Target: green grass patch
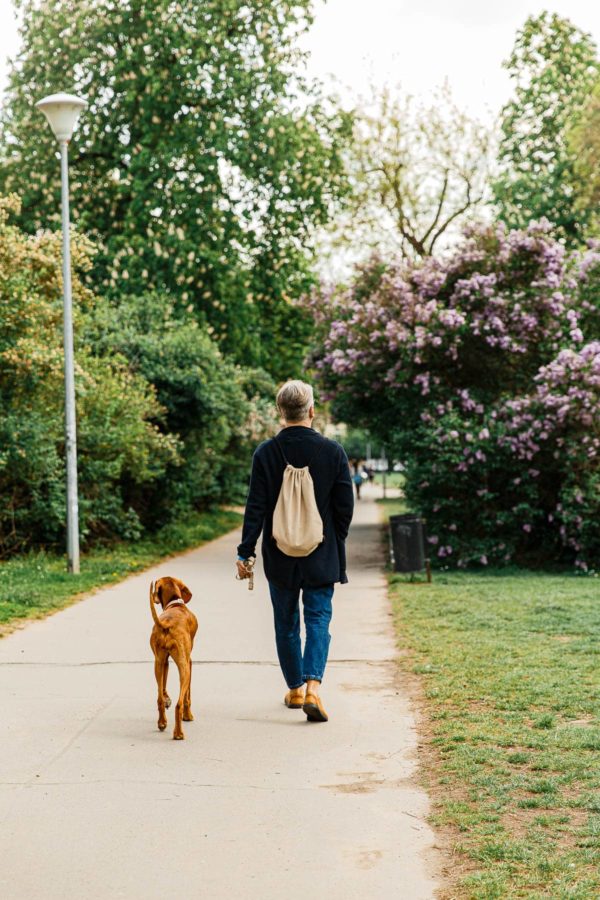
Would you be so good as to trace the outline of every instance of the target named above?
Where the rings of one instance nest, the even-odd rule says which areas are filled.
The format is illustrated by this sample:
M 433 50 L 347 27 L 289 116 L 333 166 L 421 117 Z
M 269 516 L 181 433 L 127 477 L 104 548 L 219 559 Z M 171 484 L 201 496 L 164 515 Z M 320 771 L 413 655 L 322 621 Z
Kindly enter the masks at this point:
M 377 499 L 376 501 L 380 508 L 380 514 L 383 521 L 387 522 L 390 516 L 400 514 L 406 513 L 409 511 L 405 500 L 401 498 L 387 498 L 385 499 Z
M 422 769 L 435 806 L 433 821 L 448 833 L 466 871 L 453 895 L 468 898 L 598 898 L 600 894 L 600 588 L 598 579 L 517 571 L 436 573 L 432 584 L 409 585 L 401 575 L 389 577 L 400 644 L 409 651 L 402 664 L 417 675 L 422 686 L 430 735 L 428 757 Z
M 403 488 L 405 481 L 404 473 L 400 472 L 389 472 L 385 474 L 385 482 L 387 488 Z M 374 483 L 379 486 L 383 486 L 384 477 L 383 473 L 379 472 L 374 474 Z
M 80 575 L 67 574 L 65 557 L 43 553 L 30 553 L 0 563 L 0 625 L 8 625 L 15 619 L 42 617 L 71 603 L 83 594 L 101 586 L 119 581 L 130 574 L 147 568 L 164 558 L 200 545 L 221 535 L 238 526 L 243 516 L 233 511 L 216 510 L 188 514 L 185 521 L 169 524 L 151 537 L 133 543 L 119 543 L 82 554 Z

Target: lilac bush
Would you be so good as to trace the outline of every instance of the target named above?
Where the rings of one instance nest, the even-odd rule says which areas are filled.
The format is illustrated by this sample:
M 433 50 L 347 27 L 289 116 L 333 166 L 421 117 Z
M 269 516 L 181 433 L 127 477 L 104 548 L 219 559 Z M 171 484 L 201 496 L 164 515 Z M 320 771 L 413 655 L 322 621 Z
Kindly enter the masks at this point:
M 558 532 L 561 544 L 573 552 L 576 566 L 584 570 L 597 563 L 600 544 L 600 523 L 598 517 L 600 509 L 600 341 L 594 341 L 579 349 L 564 349 L 547 365 L 541 368 L 535 379 L 535 388 L 529 396 L 507 402 L 503 411 L 506 427 L 500 441 L 520 462 L 538 466 L 532 470 L 534 478 L 553 473 L 555 507 L 547 511 L 541 504 L 539 511 Z
M 600 252 L 596 246 L 569 255 L 544 220 L 523 231 L 508 231 L 501 225 L 472 229 L 458 249 L 446 259 L 432 258 L 415 265 L 387 264 L 375 258 L 361 269 L 350 287 L 341 291 L 320 291 L 307 301 L 317 322 L 318 343 L 312 355 L 324 395 L 331 399 L 337 417 L 371 429 L 406 466 L 408 502 L 427 517 L 431 555 L 443 563 L 456 565 L 522 562 L 537 564 L 568 559 L 583 570 L 597 567 L 600 557 L 600 344 L 600 282 Z

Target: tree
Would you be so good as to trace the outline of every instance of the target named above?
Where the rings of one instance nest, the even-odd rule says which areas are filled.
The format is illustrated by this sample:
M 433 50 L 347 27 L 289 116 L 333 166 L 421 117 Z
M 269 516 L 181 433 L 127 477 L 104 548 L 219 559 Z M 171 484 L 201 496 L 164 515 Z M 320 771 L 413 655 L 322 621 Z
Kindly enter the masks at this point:
M 99 302 L 82 324 L 83 337 L 99 360 L 110 360 L 117 355 L 127 360 L 131 371 L 153 386 L 163 414 L 157 422 L 162 431 L 177 438 L 180 456 L 150 484 L 135 492 L 135 506 L 144 525 L 151 529 L 192 509 L 216 502 L 242 502 L 246 493 L 248 461 L 254 448 L 277 425 L 274 404 L 275 385 L 265 373 L 238 366 L 222 354 L 215 343 L 189 312 L 175 310 L 167 296 L 148 294 L 112 307 Z
M 32 238 L 10 223 L 9 216 L 19 214 L 18 198 L 0 198 L 0 307 L 3 321 L 0 331 L 0 556 L 31 546 L 62 541 L 65 522 L 64 418 L 61 282 L 61 252 L 59 236 L 44 231 Z M 115 353 L 101 362 L 81 340 L 76 347 L 80 504 L 80 524 L 84 539 L 108 535 L 129 538 L 140 534 L 140 522 L 127 487 L 142 491 L 180 461 L 181 444 L 176 436 L 162 432 L 158 425 L 164 415 L 153 387 L 140 375 L 131 371 L 124 358 Z M 73 294 L 77 325 L 97 301 L 77 274 L 90 267 L 90 242 L 78 237 L 73 242 Z
M 548 221 L 530 225 L 527 230 L 508 232 L 503 224 L 474 228 L 466 240 L 443 258 L 430 257 L 420 263 L 384 265 L 377 259 L 364 265 L 349 288 L 314 295 L 309 304 L 320 338 L 313 352 L 323 396 L 331 401 L 334 416 L 370 430 L 406 467 L 405 493 L 412 508 L 426 517 L 432 550 L 442 564 L 566 561 L 597 569 L 600 562 L 600 253 L 593 249 L 569 254 L 552 233 Z
M 87 545 L 98 539 L 133 538 L 199 508 L 219 502 L 241 500 L 245 491 L 248 460 L 254 446 L 275 427 L 274 385 L 265 372 L 245 369 L 224 358 L 214 341 L 188 311 L 176 311 L 165 296 L 147 295 L 114 306 L 84 285 L 83 277 L 92 265 L 94 248 L 90 241 L 75 233 L 72 241 L 80 516 L 81 533 Z M 9 221 L 20 213 L 18 197 L 0 197 L 0 557 L 33 546 L 63 544 L 65 517 L 64 416 L 60 234 L 43 231 L 31 237 Z
M 557 14 L 544 13 L 529 17 L 517 37 L 511 56 L 505 64 L 515 84 L 515 96 L 504 108 L 502 116 L 502 136 L 499 153 L 501 171 L 494 184 L 494 194 L 503 220 L 511 227 L 526 227 L 529 221 L 545 217 L 557 226 L 559 235 L 572 244 L 581 241 L 591 210 L 577 203 L 576 155 L 569 143 L 569 133 L 598 77 L 600 69 L 596 46 L 591 37 Z
M 590 226 L 596 234 L 600 231 L 600 77 L 568 134 L 570 152 L 574 159 L 574 169 L 576 178 L 577 208 L 584 216 L 589 215 Z
M 251 5 L 229 0 L 16 0 L 23 14 L 22 49 L 13 67 L 2 120 L 4 160 L 0 170 L 0 188 L 18 192 L 22 198 L 21 225 L 31 232 L 58 219 L 59 178 L 54 138 L 33 103 L 46 94 L 66 87 L 89 100 L 71 145 L 72 209 L 76 225 L 99 244 L 90 283 L 115 300 L 150 290 L 169 293 L 181 308 L 192 307 L 200 321 L 207 323 L 224 349 L 243 362 L 263 365 L 281 377 L 298 369 L 309 324 L 291 301 L 310 285 L 314 228 L 326 222 L 345 187 L 340 153 L 348 117 L 325 105 L 315 87 L 301 78 L 297 37 L 310 23 L 312 0 L 265 0 Z
M 356 111 L 352 145 L 348 152 L 348 169 L 353 191 L 346 213 L 337 216 L 334 243 L 338 246 L 347 246 L 356 259 L 356 249 L 392 253 L 400 251 L 412 257 L 424 257 L 459 235 L 461 228 L 485 200 L 491 140 L 489 132 L 455 105 L 447 88 L 438 91 L 430 106 L 421 104 L 398 89 L 385 88 Z

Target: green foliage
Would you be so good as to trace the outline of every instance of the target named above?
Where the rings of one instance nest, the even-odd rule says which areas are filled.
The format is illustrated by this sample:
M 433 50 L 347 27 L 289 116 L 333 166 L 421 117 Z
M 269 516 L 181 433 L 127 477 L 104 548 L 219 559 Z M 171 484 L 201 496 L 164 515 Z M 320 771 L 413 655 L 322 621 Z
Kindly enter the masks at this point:
M 0 336 L 0 553 L 7 553 L 32 543 L 54 543 L 64 532 L 64 465 L 61 272 L 60 243 L 56 236 L 45 233 L 29 238 L 7 221 L 9 212 L 17 213 L 20 205 L 14 197 L 0 203 L 0 301 L 3 327 Z M 79 420 L 80 512 L 82 533 L 85 538 L 109 533 L 127 537 L 140 533 L 137 515 L 127 502 L 122 487 L 127 482 L 136 487 L 151 482 L 179 460 L 177 438 L 160 433 L 154 422 L 162 413 L 154 391 L 147 381 L 131 371 L 122 357 L 113 355 L 100 363 L 85 345 L 77 348 L 77 400 Z M 94 299 L 75 273 L 73 291 L 78 323 Z M 89 265 L 89 244 L 77 237 L 72 244 L 75 269 Z
M 503 110 L 501 143 L 499 153 L 501 171 L 493 187 L 502 219 L 511 227 L 526 227 L 530 221 L 546 217 L 558 227 L 560 235 L 570 243 L 580 242 L 593 207 L 577 199 L 581 181 L 576 172 L 576 150 L 569 144 L 569 135 L 598 77 L 600 69 L 596 46 L 591 37 L 557 14 L 544 12 L 537 16 L 530 16 L 518 34 L 512 54 L 505 64 L 515 84 L 515 97 Z
M 335 439 L 341 441 L 349 459 L 366 460 L 366 451 L 371 439 L 369 434 L 366 430 L 358 428 L 348 428 L 345 434 L 336 437 Z
M 392 593 L 400 641 L 407 652 L 402 658 L 408 670 L 420 675 L 429 737 L 423 774 L 434 804 L 434 821 L 450 839 L 457 862 L 454 895 L 467 898 L 499 897 L 596 898 L 600 894 L 600 831 L 598 827 L 598 791 L 600 787 L 600 713 L 597 688 L 598 630 L 600 619 L 597 581 L 573 576 L 535 575 L 513 569 L 507 572 L 449 573 L 435 576 L 432 584 L 409 585 L 401 576 L 392 576 Z
M 100 303 L 85 323 L 85 336 L 101 360 L 109 359 L 116 353 L 127 359 L 132 370 L 153 385 L 163 412 L 159 422 L 161 429 L 176 436 L 181 443 L 180 458 L 172 464 L 137 497 L 136 507 L 142 510 L 143 521 L 150 527 L 200 504 L 242 498 L 245 491 L 248 462 L 253 445 L 265 436 L 265 430 L 274 423 L 274 384 L 263 371 L 240 368 L 224 357 L 206 332 L 189 312 L 176 310 L 166 295 L 149 294 L 139 298 L 123 297 L 118 307 Z
M 207 323 L 225 351 L 246 364 L 263 366 L 281 379 L 299 371 L 310 321 L 291 301 L 310 286 L 314 228 L 325 224 L 345 186 L 340 152 L 348 127 L 347 116 L 325 104 L 315 88 L 298 75 L 302 57 L 295 43 L 311 20 L 311 0 L 272 0 L 247 5 L 236 0 L 99 0 L 21 0 L 23 49 L 12 72 L 3 116 L 4 160 L 0 170 L 0 190 L 18 192 L 24 201 L 20 222 L 29 232 L 58 220 L 59 173 L 54 138 L 34 103 L 43 96 L 66 88 L 85 97 L 89 103 L 71 143 L 72 214 L 80 230 L 90 235 L 100 247 L 89 279 L 96 289 L 118 302 L 123 294 L 168 293 L 180 309 L 190 307 L 200 322 Z
M 241 497 L 251 448 L 274 422 L 273 383 L 263 371 L 245 370 L 224 359 L 213 340 L 188 312 L 176 312 L 165 296 L 125 297 L 116 308 L 86 289 L 78 273 L 89 270 L 93 250 L 88 241 L 76 235 L 73 239 L 76 383 L 81 534 L 86 542 L 117 538 L 137 539 L 145 529 L 155 529 L 197 507 Z M 0 556 L 31 546 L 52 546 L 63 540 L 65 517 L 61 255 L 59 235 L 44 232 L 29 237 L 7 219 L 19 211 L 19 201 L 13 197 L 0 201 L 0 457 Z
M 576 180 L 577 206 L 584 214 L 588 212 L 590 216 L 590 229 L 596 234 L 600 234 L 600 77 L 587 99 L 568 136 L 570 151 L 576 161 L 574 165 Z
M 600 559 L 600 317 L 600 252 L 595 248 L 567 253 L 545 223 L 532 224 L 527 230 L 509 232 L 502 224 L 477 229 L 450 254 L 408 266 L 403 260 L 383 268 L 378 258 L 358 271 L 355 282 L 345 290 L 323 291 L 307 301 L 321 333 L 313 355 L 322 391 L 338 420 L 367 428 L 405 468 L 406 502 L 427 519 L 430 553 L 442 566 L 517 562 L 536 565 L 568 561 L 585 570 L 598 570 Z

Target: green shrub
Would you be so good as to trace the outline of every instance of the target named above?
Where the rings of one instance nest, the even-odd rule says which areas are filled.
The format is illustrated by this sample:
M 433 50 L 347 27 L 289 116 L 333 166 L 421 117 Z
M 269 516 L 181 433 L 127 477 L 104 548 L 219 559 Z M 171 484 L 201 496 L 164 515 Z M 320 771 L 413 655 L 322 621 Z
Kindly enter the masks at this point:
M 429 551 L 438 563 L 448 565 L 568 562 L 585 572 L 600 565 L 600 358 L 599 305 L 600 252 L 597 246 L 567 253 L 546 220 L 519 231 L 509 231 L 501 225 L 475 227 L 449 255 L 408 265 L 399 260 L 386 267 L 377 258 L 363 267 L 353 285 L 333 297 L 328 293 L 314 296 L 309 303 L 323 335 L 314 353 L 321 383 L 339 418 L 370 430 L 406 468 L 405 494 L 408 504 L 427 518 Z
M 242 499 L 245 491 L 249 459 L 253 445 L 264 436 L 266 429 L 274 423 L 273 401 L 274 383 L 263 371 L 243 369 L 224 357 L 205 329 L 198 325 L 192 314 L 175 310 L 168 296 L 150 294 L 143 297 L 124 297 L 117 307 L 99 304 L 85 323 L 86 337 L 96 353 L 104 360 L 116 353 L 127 359 L 132 371 L 154 385 L 162 413 L 155 422 L 164 432 L 176 435 L 180 445 L 180 457 L 169 464 L 140 496 L 133 486 L 131 493 L 146 525 L 154 527 L 192 507 L 197 508 L 211 503 Z
M 138 538 L 145 529 L 155 529 L 190 509 L 242 497 L 251 448 L 272 424 L 272 382 L 264 373 L 241 369 L 223 357 L 207 330 L 183 312 L 175 316 L 168 296 L 125 297 L 115 306 L 85 288 L 81 276 L 90 266 L 94 247 L 84 238 L 75 234 L 72 240 L 80 522 L 83 541 Z M 62 336 L 61 236 L 49 233 L 27 236 L 7 220 L 20 207 L 16 197 L 0 198 L 0 554 L 5 556 L 28 547 L 62 544 L 65 526 L 64 391 Z
M 19 208 L 17 199 L 12 197 L 0 202 L 0 299 L 2 316 L 0 347 L 0 553 L 5 554 L 35 544 L 52 544 L 62 538 L 65 517 L 64 410 L 60 236 L 45 233 L 29 238 L 8 223 L 8 213 Z M 160 433 L 154 421 L 163 413 L 152 386 L 141 376 L 131 372 L 124 358 L 116 354 L 101 360 L 94 357 L 86 346 L 77 346 L 76 378 L 79 452 L 80 524 L 83 538 L 112 535 L 130 537 L 140 533 L 137 511 L 127 505 L 122 486 L 128 483 L 140 487 L 151 482 L 180 460 L 177 438 Z M 95 301 L 76 275 L 73 280 L 74 305 L 78 325 Z M 84 239 L 74 237 L 73 258 L 76 271 L 89 263 L 91 248 Z

